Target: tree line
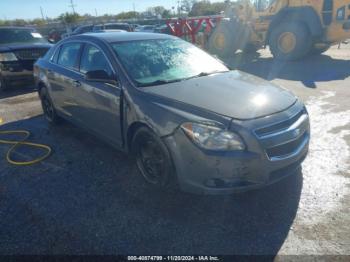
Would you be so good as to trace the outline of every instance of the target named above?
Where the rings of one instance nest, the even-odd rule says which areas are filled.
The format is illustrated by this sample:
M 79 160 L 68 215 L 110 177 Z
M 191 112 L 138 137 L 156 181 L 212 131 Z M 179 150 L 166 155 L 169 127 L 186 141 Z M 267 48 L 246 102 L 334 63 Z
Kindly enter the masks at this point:
M 28 20 L 23 19 L 5 20 L 0 20 L 0 26 L 7 26 L 11 25 L 15 26 L 34 25 L 42 26 L 50 22 L 61 22 L 65 24 L 75 24 L 85 20 L 91 19 L 114 20 L 130 20 L 134 19 L 137 20 L 141 19 L 158 17 L 161 18 L 170 18 L 180 16 L 203 16 L 220 14 L 221 12 L 225 10 L 226 2 L 211 2 L 207 0 L 181 0 L 179 6 L 168 9 L 162 6 L 149 7 L 146 11 L 142 12 L 128 11 L 130 12 L 122 12 L 115 15 L 105 14 L 101 16 L 93 16 L 90 14 L 81 15 L 77 13 L 71 13 L 67 12 L 62 14 L 55 18 L 49 18 L 43 19 L 39 18 Z

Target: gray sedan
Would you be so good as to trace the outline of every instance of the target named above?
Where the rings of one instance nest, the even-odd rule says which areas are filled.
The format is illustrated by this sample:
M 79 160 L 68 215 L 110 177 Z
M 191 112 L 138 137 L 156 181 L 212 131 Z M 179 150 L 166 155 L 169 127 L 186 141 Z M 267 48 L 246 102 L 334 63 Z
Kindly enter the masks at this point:
M 165 188 L 178 186 L 185 191 L 203 194 L 219 194 L 236 192 L 260 187 L 277 181 L 295 172 L 307 154 L 310 134 L 308 114 L 302 102 L 291 93 L 269 82 L 242 72 L 229 70 L 223 63 L 191 44 L 172 36 L 157 34 L 131 33 L 100 33 L 75 36 L 61 41 L 36 63 L 34 73 L 45 116 L 50 123 L 59 123 L 61 119 L 65 119 L 93 133 L 113 146 L 134 156 L 141 174 L 147 182 L 157 188 Z

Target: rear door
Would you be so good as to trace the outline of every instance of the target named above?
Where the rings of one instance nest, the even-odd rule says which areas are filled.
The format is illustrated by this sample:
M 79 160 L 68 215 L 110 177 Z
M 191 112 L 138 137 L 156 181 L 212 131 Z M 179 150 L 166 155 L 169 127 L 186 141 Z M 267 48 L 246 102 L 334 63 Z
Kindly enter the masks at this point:
M 80 70 L 81 74 L 80 84 L 74 88 L 74 97 L 79 109 L 78 117 L 82 124 L 118 146 L 120 146 L 122 141 L 121 136 L 120 113 L 120 101 L 121 89 L 119 86 L 108 83 L 87 81 L 84 76 L 89 71 L 103 70 L 109 74 L 112 78 L 116 79 L 116 74 L 104 52 L 95 44 L 86 43 L 81 56 L 80 65 Z
M 51 85 L 51 95 L 54 102 L 56 108 L 63 113 L 70 117 L 74 117 L 76 113 L 76 105 L 74 101 L 73 94 L 73 89 L 77 84 L 77 79 L 81 79 L 81 74 L 78 69 L 79 57 L 80 51 L 81 53 L 82 43 L 76 42 L 71 42 L 62 45 L 57 56 L 57 60 L 52 62 L 56 65 L 49 69 L 47 73 Z

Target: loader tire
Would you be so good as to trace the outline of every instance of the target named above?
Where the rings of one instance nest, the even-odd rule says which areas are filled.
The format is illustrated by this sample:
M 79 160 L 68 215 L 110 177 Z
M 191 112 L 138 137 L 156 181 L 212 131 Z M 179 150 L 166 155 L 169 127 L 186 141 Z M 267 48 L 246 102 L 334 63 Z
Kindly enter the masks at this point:
M 278 26 L 273 29 L 270 35 L 269 40 L 269 44 L 271 52 L 276 59 L 288 61 L 297 60 L 302 58 L 308 54 L 311 48 L 312 44 L 312 38 L 310 33 L 307 27 L 303 23 L 293 22 L 285 22 Z
M 242 49 L 247 43 L 249 40 L 250 33 L 248 28 L 244 27 L 244 26 L 234 19 L 229 20 L 222 20 L 214 30 L 209 38 L 207 48 L 209 52 L 221 58 L 225 58 L 229 57 L 235 53 L 238 49 Z

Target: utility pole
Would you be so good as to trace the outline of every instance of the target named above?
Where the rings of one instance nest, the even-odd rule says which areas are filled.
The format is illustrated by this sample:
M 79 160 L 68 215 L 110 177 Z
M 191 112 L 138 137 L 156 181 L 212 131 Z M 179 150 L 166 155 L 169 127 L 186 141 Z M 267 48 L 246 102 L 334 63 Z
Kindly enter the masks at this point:
M 44 13 L 43 14 L 43 9 L 40 5 L 40 10 L 42 18 L 42 20 L 45 20 Z
M 97 18 L 98 15 L 96 7 L 95 10 L 95 15 Z
M 137 20 L 136 9 L 135 4 L 133 1 L 133 6 L 134 18 L 135 22 Z
M 72 3 L 68 6 L 72 8 L 73 14 L 77 13 L 75 11 L 75 6 L 76 6 L 73 2 L 73 0 L 70 0 L 70 3 Z

